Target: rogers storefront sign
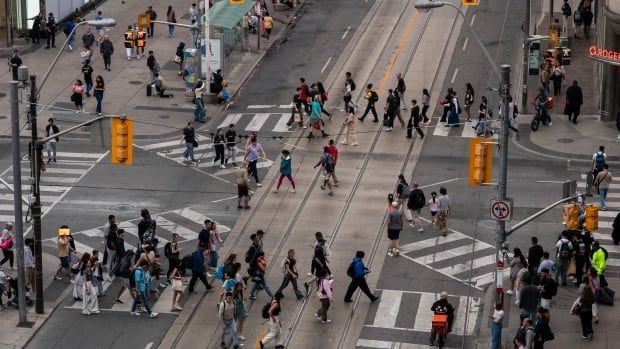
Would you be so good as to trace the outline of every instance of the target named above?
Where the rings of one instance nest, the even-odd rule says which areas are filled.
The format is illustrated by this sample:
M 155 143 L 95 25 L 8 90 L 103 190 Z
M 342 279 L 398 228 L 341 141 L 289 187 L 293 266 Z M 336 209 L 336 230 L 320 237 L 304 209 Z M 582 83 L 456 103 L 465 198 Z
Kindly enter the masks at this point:
M 590 57 L 595 59 L 607 61 L 613 63 L 620 64 L 620 52 L 611 50 L 604 49 L 600 47 L 594 46 L 589 47 L 589 53 Z

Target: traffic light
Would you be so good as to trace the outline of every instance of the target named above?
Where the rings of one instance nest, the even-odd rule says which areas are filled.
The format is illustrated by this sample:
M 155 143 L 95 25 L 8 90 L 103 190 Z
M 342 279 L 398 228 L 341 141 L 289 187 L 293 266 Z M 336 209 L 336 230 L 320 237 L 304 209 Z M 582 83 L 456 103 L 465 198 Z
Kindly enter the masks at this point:
M 579 230 L 579 207 L 575 204 L 567 204 L 563 206 L 563 222 L 568 230 Z
M 133 141 L 133 120 L 122 117 L 113 117 L 111 125 L 111 157 L 112 163 L 117 164 L 131 165 L 133 159 L 132 155 Z
M 487 183 L 490 183 L 492 179 L 492 147 L 493 139 L 489 138 L 474 138 L 470 140 L 470 154 L 469 159 L 468 182 L 469 186 L 476 186 Z
M 585 228 L 588 231 L 594 231 L 598 230 L 598 206 L 591 204 L 586 206 L 585 211 L 586 215 Z
M 465 6 L 478 6 L 479 0 L 462 0 L 462 5 Z

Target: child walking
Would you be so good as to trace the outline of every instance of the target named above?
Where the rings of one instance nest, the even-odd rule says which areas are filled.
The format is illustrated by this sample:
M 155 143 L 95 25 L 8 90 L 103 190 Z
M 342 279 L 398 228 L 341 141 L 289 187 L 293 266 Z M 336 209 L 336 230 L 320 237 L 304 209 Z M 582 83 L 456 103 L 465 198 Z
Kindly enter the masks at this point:
M 428 203 L 430 210 L 432 221 L 433 226 L 436 226 L 437 219 L 438 205 L 436 197 L 437 199 L 437 193 L 433 191 L 431 194 L 431 199 L 429 199 Z

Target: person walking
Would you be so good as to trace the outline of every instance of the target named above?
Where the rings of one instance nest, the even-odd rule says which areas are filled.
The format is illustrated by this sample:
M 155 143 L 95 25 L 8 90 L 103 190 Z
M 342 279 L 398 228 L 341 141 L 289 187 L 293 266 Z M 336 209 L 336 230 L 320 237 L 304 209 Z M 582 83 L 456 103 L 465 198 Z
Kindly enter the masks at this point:
M 72 102 L 73 102 L 75 107 L 76 113 L 79 113 L 80 111 L 84 111 L 83 102 L 83 96 L 85 88 L 81 80 L 77 79 L 72 86 L 72 94 L 70 98 Z
M 0 249 L 2 249 L 3 254 L 3 258 L 0 262 L 0 267 L 8 261 L 11 269 L 15 270 L 14 265 L 14 252 L 13 247 L 14 243 L 13 230 L 13 223 L 6 223 L 4 229 L 0 238 Z
M 70 245 L 69 236 L 69 228 L 64 224 L 59 230 L 59 235 L 57 241 L 57 253 L 60 261 L 60 265 L 55 274 L 54 277 L 55 280 L 63 280 L 59 275 L 62 270 L 65 269 L 65 275 L 69 277 L 71 276 L 71 272 L 70 268 L 71 258 L 70 254 L 71 252 L 75 253 L 75 249 Z
M 269 12 L 265 12 L 263 17 L 263 21 L 264 35 L 266 39 L 267 43 L 269 41 L 273 27 L 274 21 L 272 17 L 270 16 Z
M 19 68 L 23 63 L 21 58 L 19 55 L 19 50 L 15 49 L 14 49 L 12 54 L 9 60 L 9 64 L 12 74 L 12 80 L 17 81 L 18 81 L 18 72 Z
M 208 282 L 206 278 L 205 259 L 204 261 L 203 251 L 207 246 L 200 246 L 191 254 L 192 262 L 192 276 L 189 283 L 188 288 L 188 293 L 193 293 L 196 282 L 199 280 L 204 284 L 207 292 L 211 290 L 212 286 Z
M 590 39 L 590 28 L 592 24 L 593 18 L 593 14 L 590 7 L 588 6 L 584 6 L 582 11 L 581 13 L 583 24 L 584 35 L 586 39 Z
M 374 118 L 373 122 L 377 122 L 379 121 L 375 107 L 375 103 L 377 102 L 379 98 L 377 92 L 373 90 L 372 91 L 373 85 L 374 84 L 368 84 L 366 88 L 366 93 L 364 97 L 367 101 L 367 105 L 364 114 L 359 118 L 357 119 L 363 122 L 365 118 L 369 111 L 371 111 L 374 117 Z
M 184 52 L 185 47 L 185 43 L 183 42 L 179 42 L 179 44 L 176 49 L 174 57 L 174 62 L 176 63 L 178 67 L 178 71 L 177 75 L 182 77 L 183 73 Z
M 323 182 L 320 187 L 323 190 L 325 190 L 326 185 L 329 189 L 328 195 L 332 196 L 334 195 L 332 186 L 330 182 L 330 178 L 332 177 L 335 165 L 334 166 L 334 161 L 332 155 L 330 154 L 329 147 L 325 145 L 324 151 L 319 160 L 317 164 L 314 165 L 314 168 L 321 166 L 323 172 L 322 176 L 323 178 Z
M 303 113 L 302 109 L 301 88 L 297 86 L 296 92 L 293 96 L 292 100 L 291 111 L 291 115 L 287 123 L 288 128 L 292 130 L 292 124 L 296 122 L 298 126 L 303 128 L 307 128 L 307 126 L 303 124 Z M 299 118 L 296 116 L 299 115 Z
M 538 311 L 538 319 L 535 326 L 534 333 L 535 331 L 534 344 L 534 349 L 544 349 L 544 342 L 553 339 L 553 334 L 550 327 L 550 315 L 548 310 L 539 306 Z
M 266 282 L 265 276 L 267 269 L 267 265 L 264 251 L 260 251 L 256 254 L 255 263 L 256 268 L 254 274 L 252 275 L 254 283 L 250 290 L 250 294 L 249 298 L 256 301 L 256 295 L 259 289 L 264 289 L 269 297 L 273 297 L 273 294 Z
M 577 124 L 577 118 L 580 113 L 580 108 L 583 103 L 583 96 L 582 91 L 578 84 L 577 80 L 574 80 L 572 84 L 566 91 L 566 102 L 565 113 L 568 117 L 569 121 L 571 121 L 575 124 Z
M 530 318 L 535 318 L 538 305 L 539 301 L 540 293 L 539 288 L 526 279 L 527 280 L 523 280 L 524 287 L 521 290 L 519 300 L 519 305 L 518 305 L 521 310 L 521 314 L 525 315 Z
M 515 283 L 517 279 L 517 276 L 520 270 L 527 267 L 527 262 L 520 248 L 513 248 L 513 256 L 510 260 L 509 264 L 510 268 L 510 288 L 506 292 L 506 294 L 511 295 L 514 293 L 515 287 Z
M 55 137 L 48 140 L 47 145 L 47 150 L 48 164 L 53 160 L 54 163 L 56 163 L 57 145 L 58 140 L 59 142 L 59 137 Z M 54 123 L 54 118 L 48 118 L 48 124 L 45 129 L 46 133 L 46 137 L 52 137 L 60 132 L 58 127 Z
M 448 232 L 447 223 L 447 218 L 450 213 L 450 199 L 447 193 L 447 190 L 444 186 L 439 189 L 440 194 L 437 198 L 437 205 L 438 209 L 437 220 L 437 229 L 441 232 L 443 236 L 446 236 Z
M 321 306 L 314 315 L 320 319 L 321 323 L 328 324 L 332 322 L 332 320 L 327 318 L 327 313 L 330 307 L 333 297 L 333 289 L 332 287 L 333 279 L 329 278 L 329 277 L 324 269 L 323 269 L 318 272 L 317 287 L 317 297 L 321 304 Z
M 573 250 L 573 246 L 570 240 L 568 240 L 568 231 L 564 230 L 561 234 L 561 237 L 557 241 L 555 245 L 556 247 L 556 265 L 555 278 L 559 284 L 561 278 L 562 281 L 562 285 L 566 286 L 567 282 L 566 273 L 569 261 Z
M 131 309 L 130 314 L 135 316 L 139 316 L 141 314 L 136 309 L 139 302 L 140 302 L 149 315 L 149 318 L 154 318 L 158 316 L 158 313 L 152 311 L 148 303 L 147 288 L 150 282 L 150 275 L 146 269 L 150 266 L 147 260 L 141 259 L 138 263 L 137 267 L 135 268 L 134 275 L 136 294 Z
M 348 108 L 348 113 L 346 118 L 343 124 L 346 125 L 346 131 L 344 140 L 340 143 L 343 145 L 347 145 L 349 144 L 353 146 L 358 146 L 356 131 L 355 133 L 355 111 L 354 107 L 350 106 Z
M 420 136 L 420 140 L 424 138 L 424 133 L 420 127 L 420 122 L 422 122 L 422 117 L 420 114 L 420 109 L 417 103 L 416 99 L 411 100 L 412 105 L 411 108 L 411 116 L 408 122 L 407 129 L 407 138 L 412 139 L 413 127 L 416 131 Z
M 321 131 L 323 137 L 327 137 L 329 135 L 324 131 L 323 122 L 321 116 L 321 106 L 319 101 L 319 97 L 317 94 L 313 99 L 311 106 L 310 123 L 311 128 L 309 133 L 307 137 L 310 139 L 314 138 L 313 130 Z
M 245 150 L 245 157 L 244 161 L 247 162 L 248 166 L 247 171 L 249 176 L 253 176 L 255 180 L 257 187 L 263 187 L 259 180 L 257 166 L 258 159 L 262 159 L 266 160 L 266 156 L 264 150 L 262 146 L 258 141 L 257 137 L 254 136 L 250 138 L 250 142 L 247 146 Z
M 427 88 L 423 89 L 422 100 L 422 110 L 421 112 L 424 123 L 426 127 L 429 124 L 430 120 L 426 113 L 427 113 L 428 110 L 430 106 L 430 95 L 427 89 L 425 89 Z
M 167 11 L 167 22 L 172 23 L 177 23 L 176 16 L 176 15 L 171 5 L 169 5 Z M 174 35 L 175 25 L 169 24 L 168 25 L 168 30 L 169 38 L 172 38 Z
M 75 46 L 75 35 L 74 30 L 76 26 L 75 21 L 71 18 L 69 18 L 65 23 L 63 29 L 63 31 L 66 36 L 68 43 L 67 47 L 69 51 L 72 51 L 74 46 Z
M 602 171 L 598 172 L 593 182 L 593 188 L 594 192 L 599 192 L 600 208 L 601 210 L 605 211 L 607 210 L 606 203 L 606 199 L 609 188 L 613 178 L 612 174 L 609 170 L 609 166 L 605 163 L 603 167 Z
M 107 34 L 103 36 L 103 40 L 100 45 L 100 52 L 103 58 L 104 64 L 104 69 L 108 71 L 111 71 L 111 57 L 114 52 L 114 50 L 113 43 L 109 40 L 109 36 Z
M 273 190 L 277 194 L 285 176 L 290 182 L 292 187 L 291 192 L 295 194 L 295 182 L 292 176 L 292 160 L 290 156 L 290 151 L 286 149 L 281 151 L 280 164 L 280 169 L 279 167 L 280 174 L 276 188 Z
M 148 6 L 148 8 L 146 12 L 144 13 L 147 14 L 149 16 L 150 20 L 150 25 L 148 29 L 147 27 L 147 33 L 149 38 L 153 38 L 154 32 L 154 27 L 155 23 L 152 21 L 155 21 L 157 18 L 157 13 L 153 10 L 152 6 Z
M 82 71 L 84 79 L 84 83 L 86 84 L 85 93 L 86 97 L 90 97 L 91 96 L 90 92 L 93 86 L 93 80 L 92 76 L 93 70 L 92 66 L 90 64 L 90 59 L 86 59 L 83 66 L 82 67 Z
M 193 150 L 198 144 L 196 140 L 195 131 L 192 121 L 191 120 L 183 130 L 183 136 L 181 140 L 181 143 L 185 142 L 186 146 L 186 149 L 183 155 L 186 162 L 189 158 L 192 163 L 198 163 L 198 160 L 195 159 Z
M 325 104 L 328 100 L 328 93 L 324 86 L 321 82 L 316 82 L 316 86 L 318 93 L 319 98 L 319 102 L 321 109 L 321 113 L 326 114 L 331 121 L 332 115 L 325 108 Z
M 400 251 L 399 248 L 399 236 L 403 226 L 403 215 L 399 208 L 398 202 L 394 201 L 389 209 L 387 220 L 388 221 L 387 228 L 387 232 L 389 243 L 387 255 L 391 257 L 398 256 Z
M 355 88 L 355 83 L 352 78 L 350 72 L 346 73 L 345 81 L 344 96 L 343 94 L 344 107 L 341 111 L 348 113 L 349 109 L 349 108 L 352 104 L 356 109 L 358 106 L 352 99 L 352 92 Z
M 238 204 L 237 209 L 243 209 L 241 208 L 250 209 L 249 202 L 249 183 L 248 172 L 245 163 L 236 170 L 236 181 L 238 192 Z M 243 200 L 244 205 L 241 204 Z
M 554 92 L 554 96 L 557 96 L 561 94 L 561 90 L 562 82 L 563 81 L 565 77 L 564 68 L 558 64 L 553 67 L 551 74 L 550 79 L 553 83 Z
M 227 348 L 226 341 L 226 333 L 229 332 L 232 338 L 232 344 L 234 349 L 238 349 L 239 347 L 237 329 L 235 318 L 235 303 L 232 292 L 226 292 L 225 295 L 224 300 L 222 300 L 218 307 L 218 315 L 222 321 L 222 325 L 220 333 L 220 343 L 222 348 Z
M 283 274 L 283 279 L 282 283 L 276 293 L 282 293 L 285 288 L 291 283 L 295 294 L 297 299 L 300 300 L 304 298 L 303 294 L 299 291 L 297 282 L 299 275 L 296 266 L 295 249 L 289 249 L 286 256 L 282 262 L 281 267 L 281 271 Z
M 557 282 L 552 278 L 549 269 L 543 268 L 540 273 L 541 275 L 540 284 L 538 287 L 540 294 L 540 306 L 548 310 L 551 306 L 552 297 L 557 294 Z
M 264 349 L 265 345 L 266 344 L 272 341 L 276 341 L 276 348 L 280 349 L 283 348 L 281 336 L 281 324 L 280 320 L 281 308 L 280 301 L 283 297 L 282 293 L 277 293 L 272 297 L 267 313 L 269 320 L 269 326 L 270 330 L 259 342 L 260 349 Z
M 237 165 L 236 160 L 236 153 L 237 149 L 236 147 L 238 143 L 236 130 L 235 129 L 235 124 L 231 123 L 228 128 L 225 134 L 226 146 L 227 154 L 224 162 L 226 165 L 230 159 L 234 167 L 238 166 Z
M 82 37 L 83 46 L 88 50 L 90 50 L 93 45 L 94 45 L 96 40 L 95 36 L 92 32 L 91 28 L 88 26 L 85 28 L 85 32 Z
M 363 259 L 365 256 L 365 251 L 357 251 L 352 261 L 347 270 L 347 275 L 351 277 L 351 281 L 347 289 L 344 299 L 344 303 L 350 303 L 353 301 L 352 298 L 354 292 L 359 288 L 373 303 L 379 300 L 379 297 L 371 293 L 365 278 L 370 271 L 363 263 Z
M 94 95 L 96 99 L 97 103 L 96 109 L 96 113 L 100 116 L 102 115 L 102 102 L 104 94 L 105 88 L 105 84 L 102 76 L 101 75 L 97 75 L 95 81 Z
M 411 185 L 412 189 L 407 202 L 407 208 L 411 211 L 413 223 L 409 225 L 413 228 L 417 226 L 418 232 L 422 233 L 424 230 L 420 217 L 421 215 L 421 210 L 426 204 L 426 199 L 424 193 L 417 182 L 412 182 Z
M 44 15 L 40 13 L 38 14 L 37 14 L 33 17 L 27 19 L 33 21 L 32 24 L 31 36 L 33 45 L 34 44 L 40 44 L 40 39 L 42 24 L 44 20 L 43 16 Z
M 338 186 L 339 182 L 335 172 L 335 167 L 337 166 L 338 160 L 339 152 L 336 146 L 335 145 L 335 141 L 331 138 L 328 143 L 328 147 L 329 153 L 332 157 L 333 161 L 333 166 L 332 177 L 334 181 L 334 186 Z
M 580 310 L 579 314 L 581 323 L 582 333 L 582 338 L 592 340 L 593 338 L 593 325 L 592 327 L 593 312 L 592 310 L 595 303 L 595 296 L 590 285 L 590 280 L 588 276 L 584 275 L 581 281 L 578 291 L 578 297 L 580 305 Z
M 458 100 L 456 91 L 453 91 L 451 99 L 449 102 L 450 111 L 449 111 L 447 127 L 460 127 L 459 123 L 460 123 L 458 115 L 460 114 L 461 109 Z
M 46 45 L 45 49 L 49 49 L 51 43 L 51 47 L 56 48 L 55 43 L 56 27 L 57 25 L 56 20 L 53 13 L 51 12 L 50 12 L 47 19 L 45 23 L 46 33 Z
M 466 85 L 466 89 L 464 103 L 464 109 L 467 115 L 466 122 L 471 122 L 471 113 L 470 111 L 475 99 L 475 95 L 473 87 L 469 81 Z
M 403 211 L 405 217 L 410 223 L 412 220 L 411 213 L 406 204 L 411 193 L 411 189 L 405 178 L 403 174 L 399 174 L 398 179 L 398 183 L 396 188 L 396 192 L 394 196 L 397 200 L 399 207 L 399 209 Z
M 96 277 L 93 272 L 93 264 L 91 258 L 82 265 L 82 269 L 81 271 L 83 288 L 82 301 L 82 314 L 87 315 L 96 314 L 100 313 L 98 302 L 98 298 L 97 291 L 93 285 L 94 279 Z
M 222 128 L 218 128 L 214 136 L 212 141 L 215 152 L 216 157 L 212 160 L 215 165 L 219 159 L 220 161 L 220 168 L 224 169 L 226 166 L 224 165 L 225 159 L 225 153 L 226 139 L 223 132 Z
M 591 266 L 596 272 L 602 286 L 607 286 L 607 283 L 604 277 L 604 274 L 606 270 L 607 257 L 608 253 L 601 247 L 599 241 L 594 241 L 592 245 L 592 251 L 590 256 L 591 262 Z
M 531 236 L 531 245 L 529 248 L 527 256 L 527 265 L 537 270 L 541 262 L 544 252 L 542 246 L 538 244 L 538 240 L 536 236 Z
M 403 110 L 407 112 L 407 107 L 405 102 L 404 96 L 406 89 L 406 84 L 404 78 L 403 78 L 401 73 L 397 73 L 396 76 L 397 81 L 397 85 L 394 90 L 397 94 L 399 98 L 403 103 Z

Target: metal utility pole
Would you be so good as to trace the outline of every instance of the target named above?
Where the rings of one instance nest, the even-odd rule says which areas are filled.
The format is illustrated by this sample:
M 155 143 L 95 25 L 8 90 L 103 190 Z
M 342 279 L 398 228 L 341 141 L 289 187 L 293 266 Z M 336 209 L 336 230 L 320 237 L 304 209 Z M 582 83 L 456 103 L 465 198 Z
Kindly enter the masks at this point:
M 551 28 L 553 23 L 553 18 L 554 0 L 549 0 L 549 28 Z
M 37 314 L 44 314 L 42 262 L 41 219 L 40 184 L 40 178 L 42 161 L 41 156 L 42 145 L 38 143 L 37 126 L 37 98 L 36 75 L 30 75 L 30 86 L 31 90 L 30 95 L 31 133 L 30 153 L 31 167 L 32 193 L 32 199 L 31 210 L 33 225 L 34 248 L 35 266 L 35 288 L 36 298 L 35 309 Z
M 521 109 L 521 113 L 527 113 L 528 87 L 529 67 L 530 35 L 530 22 L 531 0 L 525 0 L 525 18 L 523 24 L 523 40 L 522 83 L 522 92 Z
M 18 81 L 10 81 L 11 120 L 12 138 L 12 160 L 13 182 L 14 212 L 15 217 L 14 221 L 13 232 L 15 239 L 15 244 L 17 268 L 18 298 L 19 320 L 19 325 L 24 326 L 27 324 L 27 311 L 25 291 L 24 252 L 23 225 L 21 178 L 20 132 L 19 125 L 19 108 L 18 85 Z
M 510 120 L 509 109 L 510 83 L 510 65 L 501 65 L 500 70 L 500 91 L 502 99 L 501 121 L 501 129 L 499 142 L 500 150 L 500 160 L 498 184 L 498 200 L 503 201 L 507 201 L 507 177 L 509 130 Z M 505 221 L 499 221 L 496 233 L 496 252 L 497 262 L 502 259 L 501 251 L 506 238 L 506 230 Z M 500 296 L 496 291 L 496 301 L 500 301 Z M 501 275 L 496 274 L 496 278 Z M 498 279 L 495 283 L 498 284 Z
M 209 81 L 210 77 L 210 36 L 209 29 L 210 31 L 209 10 L 209 0 L 204 0 L 204 14 L 205 12 L 204 21 L 204 58 L 205 66 L 203 70 L 207 91 L 210 92 L 210 85 Z
M 260 0 L 257 0 L 256 3 L 255 10 L 257 18 L 257 50 L 260 50 L 261 30 L 261 26 L 262 20 L 261 22 L 262 13 L 262 9 Z

